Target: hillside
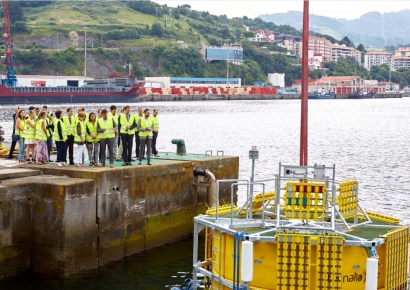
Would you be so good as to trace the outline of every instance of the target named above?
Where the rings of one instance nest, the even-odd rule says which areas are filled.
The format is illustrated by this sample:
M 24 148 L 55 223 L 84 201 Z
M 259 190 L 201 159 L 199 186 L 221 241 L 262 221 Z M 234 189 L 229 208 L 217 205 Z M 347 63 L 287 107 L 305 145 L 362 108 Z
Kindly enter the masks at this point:
M 410 9 L 389 13 L 369 12 L 354 20 L 338 19 L 310 14 L 310 30 L 324 34 L 330 35 L 338 39 L 347 36 L 356 43 L 361 43 L 381 48 L 387 45 L 404 45 L 410 43 L 410 18 L 408 17 Z M 302 29 L 302 12 L 292 11 L 285 13 L 266 14 L 259 17 L 266 21 L 271 21 L 277 24 L 287 24 L 298 29 Z
M 225 15 L 212 15 L 207 12 L 192 10 L 188 4 L 172 8 L 149 1 L 110 0 L 112 1 L 10 1 L 10 13 L 12 24 L 12 35 L 15 46 L 14 53 L 15 73 L 20 74 L 82 75 L 84 70 L 85 39 L 87 46 L 87 77 L 104 78 L 111 72 L 127 74 L 130 67 L 137 78 L 142 79 L 147 76 L 214 77 L 227 78 L 227 61 L 204 62 L 202 46 L 220 46 L 224 43 L 242 42 L 244 52 L 244 62 L 240 67 L 229 63 L 229 77 L 241 78 L 243 84 L 252 84 L 257 81 L 266 81 L 269 73 L 286 73 L 285 82 L 289 87 L 293 80 L 301 77 L 301 67 L 298 57 L 285 56 L 286 50 L 273 44 L 259 43 L 251 43 L 246 38 L 254 34 L 245 30 L 244 25 L 248 26 L 250 30 L 265 29 L 287 34 L 300 35 L 301 31 L 287 24 L 279 25 L 257 18 L 253 19 L 245 17 L 228 19 Z M 351 75 L 355 73 L 363 77 L 371 75 L 373 79 L 386 80 L 389 71 L 385 69 L 367 72 L 363 67 L 357 67 L 355 61 L 346 59 L 338 62 L 325 64 L 329 75 Z M 392 72 L 391 79 L 404 86 L 410 83 L 409 71 Z M 314 70 L 309 72 L 310 78 L 321 78 L 321 72 Z M 2 73 L 6 72 L 3 64 Z

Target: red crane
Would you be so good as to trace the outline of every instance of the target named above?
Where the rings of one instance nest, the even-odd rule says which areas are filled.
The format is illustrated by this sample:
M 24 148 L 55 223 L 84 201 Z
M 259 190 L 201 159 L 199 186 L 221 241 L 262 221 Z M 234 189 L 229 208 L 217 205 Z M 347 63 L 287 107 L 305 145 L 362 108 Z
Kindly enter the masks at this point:
M 5 55 L 1 57 L 3 62 L 7 67 L 7 74 L 6 79 L 2 80 L 4 86 L 16 86 L 17 82 L 17 79 L 14 73 L 13 60 L 13 45 L 11 35 L 11 25 L 10 20 L 8 0 L 3 0 L 4 25 L 4 31 L 3 36 L 5 43 Z

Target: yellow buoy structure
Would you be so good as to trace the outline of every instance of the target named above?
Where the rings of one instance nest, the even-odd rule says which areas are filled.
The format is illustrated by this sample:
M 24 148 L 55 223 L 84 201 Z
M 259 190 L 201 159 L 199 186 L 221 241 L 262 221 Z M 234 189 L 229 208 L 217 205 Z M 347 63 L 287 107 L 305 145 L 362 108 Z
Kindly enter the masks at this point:
M 371 211 L 364 211 L 359 202 L 359 184 L 357 180 L 336 181 L 336 166 L 327 167 L 323 165 L 305 166 L 296 166 L 279 164 L 279 173 L 274 176 L 274 192 L 265 192 L 266 182 L 231 181 L 231 204 L 218 205 L 209 210 L 208 214 L 195 217 L 194 225 L 193 278 L 193 289 L 197 289 L 199 279 L 204 279 L 203 283 L 207 289 L 302 290 L 374 290 L 378 289 L 393 290 L 401 290 L 408 289 L 409 277 L 409 226 L 400 224 L 397 218 Z M 234 194 L 239 187 L 246 188 L 247 199 L 242 208 L 233 204 Z M 199 238 L 205 239 L 205 255 L 199 258 Z M 261 193 L 254 195 L 249 187 L 262 189 Z

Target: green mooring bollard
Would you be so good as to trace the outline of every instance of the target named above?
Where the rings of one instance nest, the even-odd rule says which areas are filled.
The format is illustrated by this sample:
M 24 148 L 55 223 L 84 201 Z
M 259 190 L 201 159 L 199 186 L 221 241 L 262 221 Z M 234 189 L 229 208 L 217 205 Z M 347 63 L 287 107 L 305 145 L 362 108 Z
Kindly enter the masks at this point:
M 172 139 L 172 144 L 176 144 L 177 146 L 177 150 L 176 154 L 182 156 L 188 155 L 186 153 L 185 141 L 182 139 Z

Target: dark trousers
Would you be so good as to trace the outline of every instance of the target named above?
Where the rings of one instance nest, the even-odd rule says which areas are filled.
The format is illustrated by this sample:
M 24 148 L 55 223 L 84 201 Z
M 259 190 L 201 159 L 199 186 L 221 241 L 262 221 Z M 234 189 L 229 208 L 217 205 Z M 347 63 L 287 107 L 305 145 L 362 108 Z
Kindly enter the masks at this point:
M 139 158 L 140 154 L 140 146 L 141 142 L 140 139 L 138 130 L 135 134 L 136 146 L 136 157 Z M 144 157 L 145 152 L 145 148 L 143 148 L 142 155 L 141 157 Z
M 49 159 L 50 160 L 51 153 L 53 141 L 53 137 L 51 136 L 50 135 L 47 139 L 47 147 Z
M 66 142 L 64 141 L 56 141 L 57 151 L 57 161 L 55 162 L 59 163 L 62 162 L 66 162 L 66 158 L 67 152 Z
M 74 135 L 69 135 L 67 136 L 66 145 L 69 152 L 69 162 L 70 164 L 74 164 L 74 157 L 73 153 L 74 149 Z
M 11 159 L 12 159 L 14 150 L 15 150 L 16 145 L 18 141 L 12 141 L 9 154 L 8 158 Z
M 150 163 L 151 152 L 150 148 L 151 148 L 152 139 L 150 139 L 147 137 L 142 137 L 145 139 L 140 139 L 140 154 L 139 161 L 141 162 L 142 159 L 144 155 L 145 145 L 147 148 L 147 163 Z
M 106 158 L 106 149 L 108 146 L 108 150 L 109 156 L 110 164 L 114 164 L 114 160 L 113 149 L 115 139 L 114 137 L 112 138 L 100 139 L 101 150 L 99 151 L 103 152 L 101 154 L 101 164 L 105 164 Z
M 158 135 L 158 132 L 153 132 L 152 147 L 151 145 L 152 150 L 152 154 L 154 154 L 154 155 L 158 154 L 158 150 L 156 148 L 156 143 Z
M 133 139 L 134 135 L 126 134 L 121 134 L 121 140 L 123 148 L 123 152 L 122 154 L 124 162 L 131 162 L 132 155 Z

